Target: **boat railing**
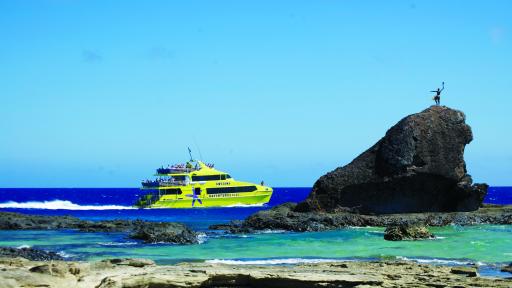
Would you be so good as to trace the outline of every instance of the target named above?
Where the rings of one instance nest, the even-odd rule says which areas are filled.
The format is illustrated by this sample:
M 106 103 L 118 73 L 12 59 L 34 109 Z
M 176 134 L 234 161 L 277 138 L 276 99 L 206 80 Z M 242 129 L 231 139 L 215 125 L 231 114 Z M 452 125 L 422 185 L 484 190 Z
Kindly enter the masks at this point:
M 156 188 L 160 187 L 179 186 L 185 186 L 187 185 L 186 181 L 168 180 L 153 180 L 155 181 L 149 180 L 145 180 L 147 181 L 142 181 L 142 186 L 146 188 Z
M 186 186 L 186 182 L 184 181 L 161 181 L 160 184 L 160 186 L 168 187 L 169 186 Z
M 188 173 L 199 170 L 200 169 L 192 168 L 158 168 L 157 170 L 157 174 L 164 174 L 181 173 Z

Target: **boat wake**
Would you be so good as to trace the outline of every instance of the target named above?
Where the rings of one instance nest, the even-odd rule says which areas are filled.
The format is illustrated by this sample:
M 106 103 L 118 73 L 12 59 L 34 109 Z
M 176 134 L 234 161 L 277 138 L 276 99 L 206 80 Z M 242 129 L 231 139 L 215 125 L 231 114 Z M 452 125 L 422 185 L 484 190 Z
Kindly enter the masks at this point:
M 222 208 L 229 207 L 227 208 L 237 207 L 241 208 L 250 207 L 265 207 L 266 205 L 266 203 L 260 203 L 256 204 L 235 204 L 223 206 Z
M 16 202 L 12 201 L 0 203 L 0 208 L 25 209 L 35 209 L 58 210 L 116 210 L 137 209 L 129 206 L 111 205 L 82 205 L 76 204 L 66 200 L 53 200 L 51 201 L 45 201 L 39 202 L 35 201 L 27 202 Z

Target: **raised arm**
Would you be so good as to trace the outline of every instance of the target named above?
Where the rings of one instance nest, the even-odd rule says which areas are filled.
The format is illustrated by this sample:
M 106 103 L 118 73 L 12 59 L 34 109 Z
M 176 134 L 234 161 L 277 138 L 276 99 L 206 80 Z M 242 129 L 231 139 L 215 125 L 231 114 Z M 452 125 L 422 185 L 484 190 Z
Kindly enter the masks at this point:
M 444 86 L 444 82 L 442 82 L 442 87 L 440 91 L 443 91 L 445 87 Z

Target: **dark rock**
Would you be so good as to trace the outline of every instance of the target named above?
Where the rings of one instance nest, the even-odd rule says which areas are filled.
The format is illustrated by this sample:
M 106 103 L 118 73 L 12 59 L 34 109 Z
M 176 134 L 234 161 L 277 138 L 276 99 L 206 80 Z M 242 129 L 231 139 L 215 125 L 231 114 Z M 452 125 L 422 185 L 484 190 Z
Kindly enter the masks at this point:
M 507 266 L 505 266 L 501 268 L 502 273 L 503 272 L 507 272 L 512 273 L 512 263 L 511 263 Z
M 63 257 L 54 252 L 46 251 L 37 249 L 29 248 L 18 248 L 4 247 L 0 247 L 0 257 L 7 257 L 11 258 L 20 257 L 30 260 L 35 261 L 41 261 L 60 260 L 64 260 Z
M 129 237 L 133 239 L 137 239 L 142 240 L 146 243 L 157 243 L 161 242 L 179 244 L 195 244 L 199 243 L 196 233 L 183 224 L 170 222 L 166 223 L 162 222 L 155 222 L 150 225 L 146 225 L 146 223 L 139 225 L 135 229 L 133 233 Z
M 430 239 L 434 238 L 434 235 L 428 231 L 428 230 L 424 225 L 414 224 L 404 224 L 398 225 L 388 226 L 385 231 L 384 239 L 390 241 L 413 240 Z
M 471 128 L 465 122 L 465 116 L 462 112 L 442 106 L 433 106 L 421 112 L 405 117 L 389 130 L 382 139 L 347 165 L 328 173 L 317 180 L 309 197 L 295 208 L 297 212 L 318 211 L 334 212 L 349 209 L 363 213 L 375 213 L 380 214 L 393 213 L 471 211 L 478 209 L 481 205 L 488 188 L 486 184 L 472 184 L 472 179 L 466 172 L 466 166 L 463 158 L 464 148 L 473 138 Z
M 461 266 L 459 267 L 455 267 L 451 268 L 451 273 L 454 274 L 466 275 L 468 277 L 477 277 L 478 275 L 477 268 L 475 267 L 471 267 Z

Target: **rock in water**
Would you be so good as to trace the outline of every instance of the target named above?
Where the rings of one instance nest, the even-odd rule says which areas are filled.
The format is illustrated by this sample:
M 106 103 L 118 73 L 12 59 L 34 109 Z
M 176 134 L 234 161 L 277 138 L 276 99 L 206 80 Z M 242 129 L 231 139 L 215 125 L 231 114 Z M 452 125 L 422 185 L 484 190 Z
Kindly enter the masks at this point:
M 390 241 L 413 240 L 430 239 L 434 238 L 434 235 L 428 231 L 428 229 L 423 225 L 410 225 L 405 224 L 399 225 L 388 226 L 385 231 L 384 239 Z
M 433 106 L 421 112 L 405 117 L 390 129 L 382 139 L 347 165 L 336 169 L 317 180 L 309 197 L 297 206 L 296 211 L 323 211 L 332 212 L 349 209 L 362 213 L 375 213 L 379 214 L 394 213 L 428 212 L 472 211 L 479 208 L 487 192 L 488 184 L 472 184 L 471 176 L 467 174 L 463 156 L 465 145 L 471 142 L 473 138 L 470 126 L 466 124 L 464 113 L 444 106 Z
M 503 272 L 507 272 L 512 273 L 512 263 L 511 263 L 507 266 L 502 267 L 501 271 Z
M 158 243 L 189 244 L 195 244 L 199 243 L 198 238 L 196 233 L 183 224 L 170 222 L 161 222 L 151 223 L 151 225 L 146 225 L 146 223 L 141 221 L 140 224 L 129 237 L 133 239 L 137 239 L 142 240 L 146 243 Z

